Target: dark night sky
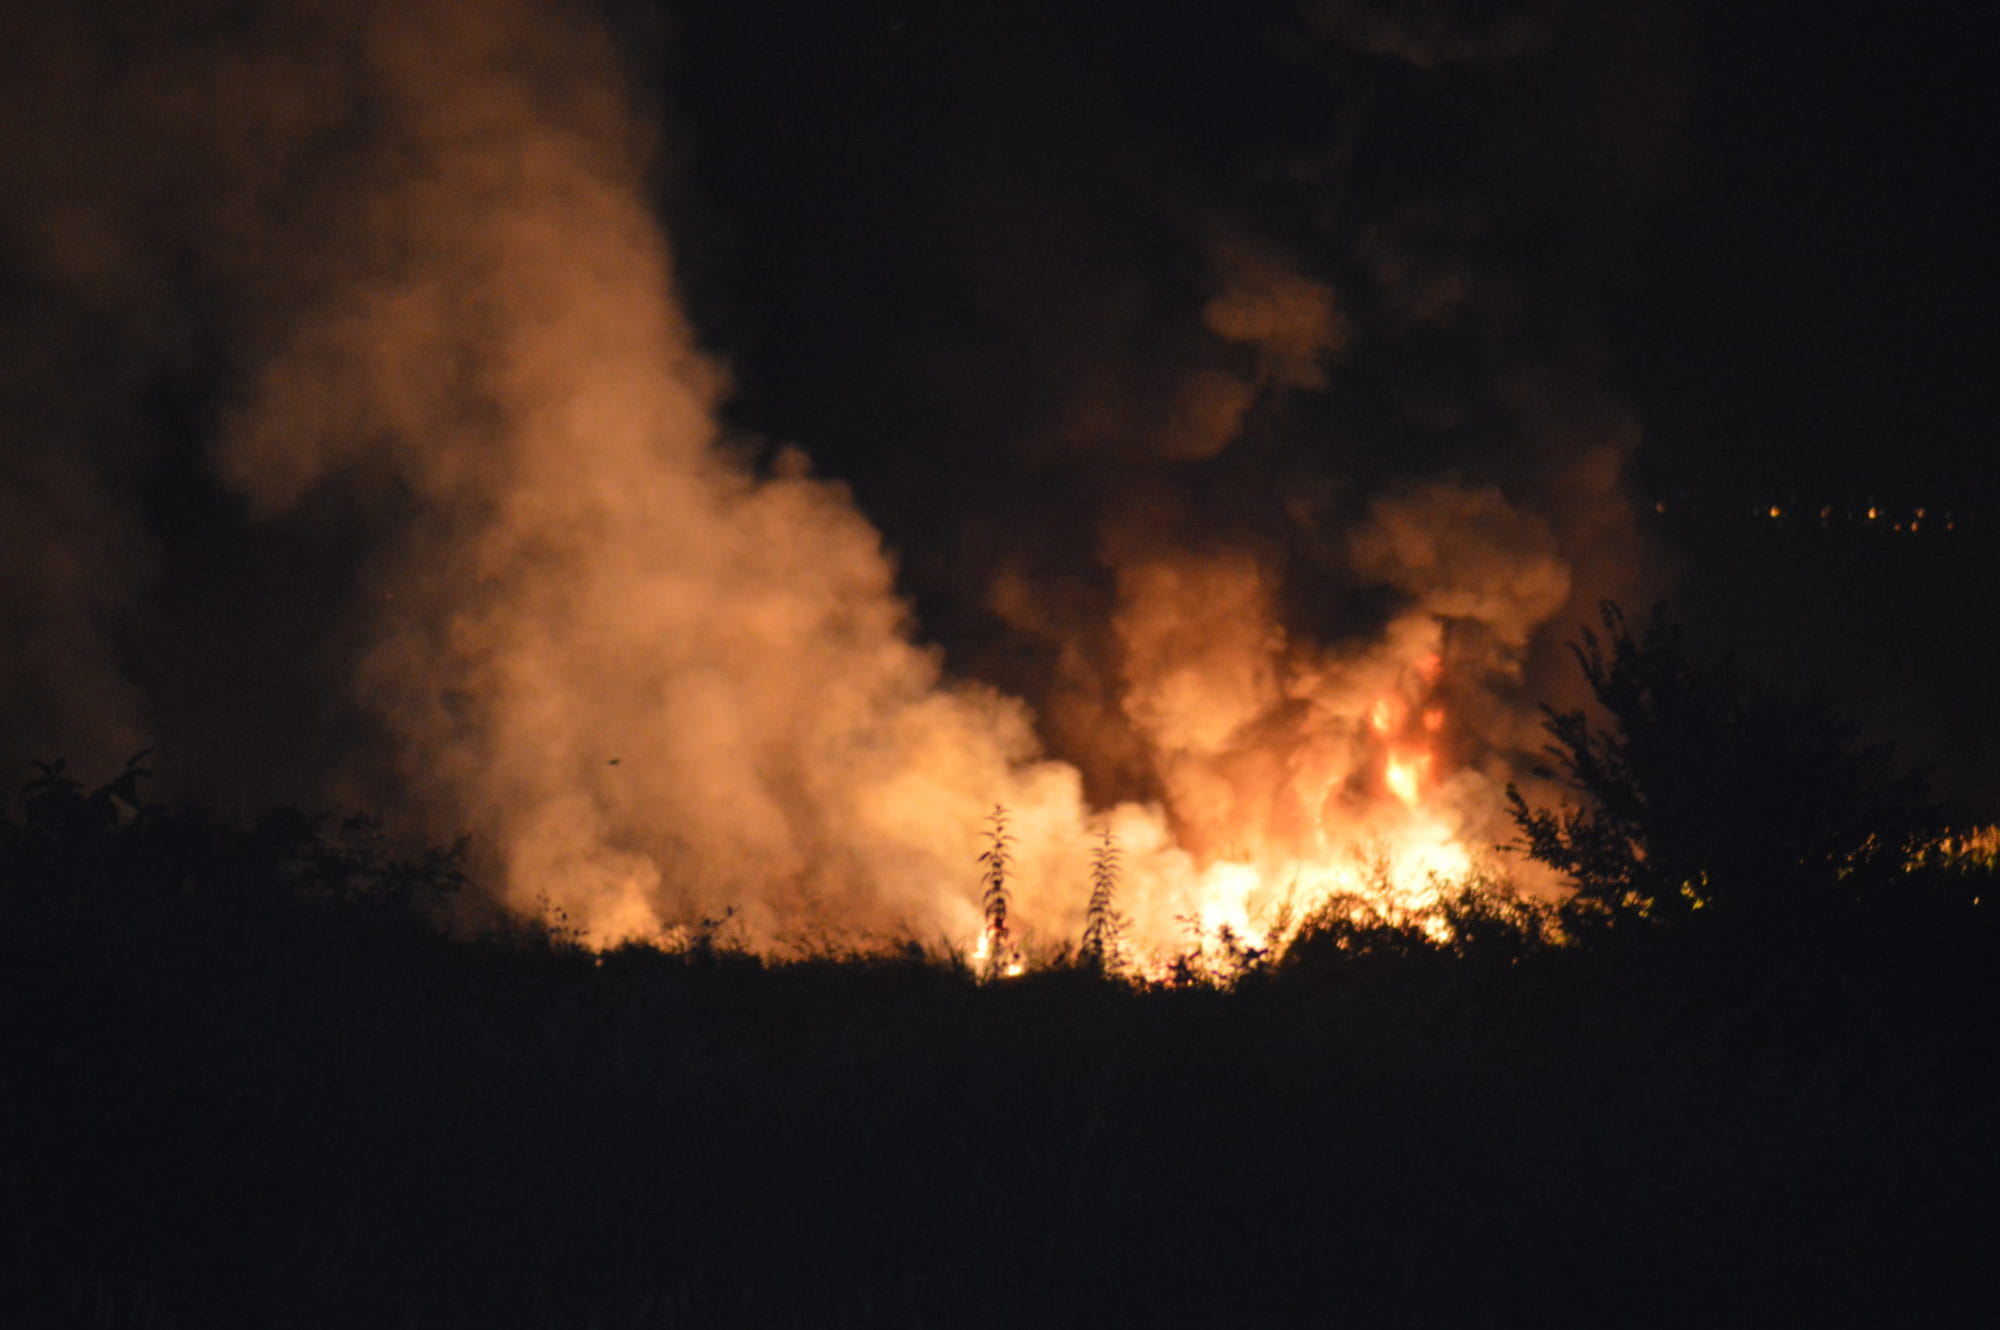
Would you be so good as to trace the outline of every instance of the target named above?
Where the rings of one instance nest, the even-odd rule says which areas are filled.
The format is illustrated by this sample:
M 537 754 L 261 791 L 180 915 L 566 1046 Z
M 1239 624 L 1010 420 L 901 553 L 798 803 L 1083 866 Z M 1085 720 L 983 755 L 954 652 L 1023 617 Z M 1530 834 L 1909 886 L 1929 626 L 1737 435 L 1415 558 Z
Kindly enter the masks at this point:
M 692 5 L 679 18 L 666 85 L 685 126 L 677 228 L 698 323 L 739 374 L 732 418 L 765 436 L 802 440 L 886 530 L 929 629 L 968 667 L 1031 692 L 961 589 L 997 558 L 1007 513 L 1071 512 L 1088 528 L 1091 491 L 1062 418 L 1071 392 L 1108 381 L 1136 394 L 1200 361 L 1198 311 L 1217 227 L 1267 238 L 1338 292 L 1356 337 L 1327 390 L 1262 404 L 1230 456 L 1269 475 L 1338 475 L 1365 488 L 1408 467 L 1514 478 L 1525 431 L 1497 419 L 1492 386 L 1526 364 L 1553 365 L 1626 405 L 1641 433 L 1629 480 L 1642 507 L 1661 495 L 1734 520 L 1766 502 L 1994 507 L 1992 210 L 1986 203 L 1992 45 L 1945 6 L 1751 5 L 1209 4 L 1137 5 Z M 1961 791 L 2000 792 L 1983 736 L 1999 723 L 1962 607 L 1988 594 L 1991 550 L 1773 549 L 1730 525 L 1673 533 L 1658 551 L 1684 611 L 1708 640 L 1796 687 L 1823 680 Z M 1366 256 L 1383 233 L 1405 237 L 1480 290 L 1454 324 L 1416 328 Z M 1426 66 L 1361 26 L 1372 14 L 1446 53 Z M 1439 382 L 1458 405 L 1451 429 L 1429 428 L 1410 404 Z M 1231 502 L 1229 466 L 1204 471 L 1204 502 Z M 1536 36 L 1510 49 L 1510 21 Z
M 1084 297 L 1097 274 L 1122 267 L 1169 288 L 1190 229 L 1220 215 L 1280 235 L 1336 277 L 1353 224 L 1403 199 L 1470 195 L 1516 230 L 1519 250 L 1498 260 L 1511 274 L 1583 288 L 1606 381 L 1633 401 L 1647 429 L 1641 471 L 1650 488 L 1769 487 L 1840 491 L 1984 487 L 1991 415 L 1990 210 L 1984 206 L 1991 46 L 1938 4 L 1883 12 L 1860 4 L 1639 6 L 1621 34 L 1564 6 L 1517 7 L 1548 20 L 1551 49 L 1499 77 L 1415 68 L 1392 57 L 1286 49 L 1302 26 L 1293 6 L 1184 3 L 1142 6 L 765 6 L 691 5 L 679 28 L 670 95 L 686 119 L 695 226 L 684 228 L 703 327 L 739 363 L 741 418 L 868 471 L 878 448 L 895 466 L 944 411 L 909 390 L 913 362 L 942 342 L 1002 356 L 1021 352 L 991 325 L 994 268 Z M 1270 180 L 1286 158 L 1325 160 L 1340 133 L 1352 134 L 1355 158 L 1337 181 L 1288 190 Z M 1379 11 L 1475 32 L 1500 5 L 1384 5 Z M 983 437 L 999 427 L 963 422 L 956 434 Z M 990 256 L 986 272 L 963 258 L 977 244 Z M 1574 173 L 1573 190 L 1537 172 Z
M 1662 221 L 1650 281 L 1638 289 L 1621 342 L 1621 369 L 1654 423 L 1660 472 L 1688 474 L 1743 453 L 1745 479 L 1831 488 L 1963 488 L 1991 495 L 1992 358 L 1990 161 L 1985 138 L 1994 116 L 1989 42 L 1937 6 L 1898 12 L 1893 23 L 1862 6 L 1829 6 L 1805 24 L 1783 6 L 1726 6 L 1705 20 L 1696 135 L 1701 164 Z

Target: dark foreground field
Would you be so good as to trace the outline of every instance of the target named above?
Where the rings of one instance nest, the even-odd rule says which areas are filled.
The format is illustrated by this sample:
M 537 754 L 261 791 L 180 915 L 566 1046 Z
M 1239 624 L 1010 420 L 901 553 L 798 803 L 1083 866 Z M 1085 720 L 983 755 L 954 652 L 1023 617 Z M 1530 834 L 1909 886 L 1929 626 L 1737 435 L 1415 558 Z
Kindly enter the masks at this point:
M 1999 1175 L 1991 1020 L 1993 943 L 1968 877 L 1874 918 L 1817 921 L 1783 940 L 1603 934 L 1584 945 L 1534 946 L 1509 929 L 1447 949 L 1397 931 L 1330 928 L 1249 972 L 1234 989 L 1137 987 L 1062 968 L 986 985 L 948 960 L 916 953 L 771 964 L 710 947 L 589 954 L 533 927 L 444 937 L 426 920 L 456 881 L 448 858 L 400 862 L 367 836 L 280 817 L 246 829 L 76 793 L 6 823 L 0 949 L 0 1321 L 18 1327 L 1289 1326 L 1982 1324 L 1996 1308 Z

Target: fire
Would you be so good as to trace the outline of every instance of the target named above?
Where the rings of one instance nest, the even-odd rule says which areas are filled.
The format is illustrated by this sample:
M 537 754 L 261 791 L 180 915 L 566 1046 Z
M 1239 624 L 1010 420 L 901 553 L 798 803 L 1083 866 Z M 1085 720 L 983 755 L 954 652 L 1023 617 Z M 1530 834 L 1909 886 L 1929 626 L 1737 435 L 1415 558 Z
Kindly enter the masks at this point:
M 1410 754 L 1391 751 L 1385 765 L 1385 781 L 1392 794 L 1407 808 L 1415 809 L 1420 802 L 1422 777 L 1429 764 L 1430 754 Z
M 340 779 L 383 784 L 415 830 L 470 836 L 481 877 L 524 914 L 558 907 L 593 944 L 671 935 L 676 923 L 731 909 L 751 946 L 909 934 L 974 938 L 985 921 L 969 869 L 982 816 L 1004 804 L 1019 842 L 1003 878 L 1022 931 L 994 938 L 978 959 L 1012 969 L 1028 937 L 1077 936 L 1089 894 L 1092 827 L 1113 827 L 1133 947 L 1173 947 L 1186 927 L 1258 939 L 1284 908 L 1351 891 L 1414 909 L 1504 833 L 1505 760 L 1537 733 L 1518 698 L 1528 643 L 1573 597 L 1555 526 L 1495 485 L 1407 479 L 1363 506 L 1343 487 L 1206 506 L 1197 472 L 1134 468 L 1131 485 L 1107 485 L 1074 611 L 1056 613 L 1052 578 L 1027 577 L 1002 614 L 1050 650 L 1053 697 L 1019 699 L 945 673 L 943 652 L 915 638 L 891 553 L 850 492 L 791 448 L 755 464 L 719 414 L 731 375 L 707 355 L 674 286 L 680 258 L 654 215 L 658 129 L 609 81 L 611 39 L 564 8 L 512 1 L 404 0 L 356 28 L 333 6 L 301 6 L 296 47 L 218 51 L 250 78 L 215 80 L 210 57 L 143 72 L 116 105 L 172 128 L 163 179 L 186 173 L 204 204 L 173 225 L 98 246 L 137 272 L 208 274 L 228 408 L 201 450 L 220 486 L 259 520 L 318 534 L 319 514 L 379 514 L 325 547 L 354 553 L 349 616 L 325 640 L 372 739 Z M 1233 255 L 1202 325 L 1259 360 L 1258 385 L 1314 391 L 1349 330 L 1332 288 L 1248 251 Z M 1185 385 L 1205 424 L 1157 450 L 1177 465 L 1216 458 L 1261 387 L 1222 377 Z M 326 77 L 370 91 L 300 132 L 299 61 L 324 46 Z M 1607 437 L 1551 497 L 1611 495 L 1622 445 Z M 1615 520 L 1608 509 L 1560 534 L 1588 549 Z M 1319 593 L 1356 593 L 1354 615 L 1304 613 Z M 1134 792 L 1110 810 L 1090 805 L 1091 788 Z M 1057 735 L 1061 704 L 1084 720 Z
M 1217 935 L 1225 930 L 1252 945 L 1261 945 L 1265 939 L 1263 930 L 1251 919 L 1250 902 L 1261 884 L 1256 870 L 1246 863 L 1221 862 L 1210 866 L 1203 878 L 1203 899 L 1198 908 L 1197 920 L 1203 935 Z
M 972 960 L 976 969 L 985 972 L 996 956 L 992 933 L 988 931 L 981 933 L 972 954 Z M 1003 960 L 999 961 L 994 971 L 1004 978 L 1018 977 L 1026 972 L 1026 962 L 1019 954 L 1011 949 L 1005 949 Z
M 1478 869 L 1476 844 L 1497 842 L 1501 785 L 1461 755 L 1463 727 L 1446 692 L 1485 667 L 1478 636 L 1435 615 L 1412 614 L 1392 624 L 1384 640 L 1347 654 L 1301 648 L 1257 623 L 1266 608 L 1240 583 L 1233 595 L 1202 594 L 1226 573 L 1211 565 L 1144 585 L 1175 594 L 1170 603 L 1137 597 L 1131 613 L 1172 611 L 1183 629 L 1205 623 L 1211 632 L 1169 636 L 1131 624 L 1127 640 L 1149 648 L 1131 667 L 1129 708 L 1156 745 L 1166 799 L 1163 805 L 1122 805 L 1102 817 L 1120 849 L 1119 909 L 1128 917 L 1131 957 L 1143 972 L 1162 973 L 1168 957 L 1280 946 L 1284 926 L 1332 898 L 1356 898 L 1390 915 L 1421 913 Z M 985 974 L 1019 973 L 1020 954 L 985 928 L 976 937 L 972 961 Z M 1051 826 L 1048 810 L 1014 809 L 1023 856 L 1038 848 L 1027 825 Z M 1027 915 L 1036 892 L 1025 866 L 1010 879 Z M 1075 865 L 1054 870 L 1075 883 L 1087 880 L 1087 872 Z M 1454 665 L 1447 649 L 1455 635 L 1466 637 Z
M 1514 698 L 1528 639 L 1569 599 L 1569 576 L 1540 520 L 1516 511 L 1497 491 L 1439 483 L 1375 505 L 1370 521 L 1352 535 L 1354 571 L 1409 595 L 1410 603 L 1366 637 L 1329 644 L 1303 643 L 1285 632 L 1275 576 L 1242 551 L 1157 549 L 1127 556 L 1118 571 L 1120 603 L 1112 625 L 1121 651 L 1118 701 L 1159 782 L 1158 804 L 1123 806 L 1110 818 L 1125 854 L 1122 903 L 1139 949 L 1184 946 L 1189 930 L 1255 947 L 1274 941 L 1273 928 L 1335 896 L 1358 897 L 1390 913 L 1421 912 L 1481 868 L 1479 849 L 1510 837 L 1504 794 L 1512 751 L 1534 742 L 1537 723 Z

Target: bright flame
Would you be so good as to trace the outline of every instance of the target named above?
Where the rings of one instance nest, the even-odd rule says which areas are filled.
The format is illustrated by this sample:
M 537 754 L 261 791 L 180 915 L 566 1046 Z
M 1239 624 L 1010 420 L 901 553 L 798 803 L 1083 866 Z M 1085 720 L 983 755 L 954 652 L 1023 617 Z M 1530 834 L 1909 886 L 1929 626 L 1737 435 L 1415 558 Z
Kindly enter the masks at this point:
M 1352 540 L 1356 571 L 1406 593 L 1413 602 L 1370 639 L 1326 648 L 1299 643 L 1282 630 L 1274 578 L 1261 562 L 1240 551 L 1147 550 L 1119 567 L 1120 605 L 1113 624 L 1123 653 L 1120 704 L 1153 764 L 1164 797 L 1158 810 L 1127 807 L 1112 819 L 1125 856 L 1122 900 L 1139 946 L 1172 947 L 1188 930 L 1261 948 L 1288 910 L 1294 918 L 1333 896 L 1353 896 L 1391 913 L 1422 912 L 1477 869 L 1474 846 L 1498 844 L 1511 834 L 1504 799 L 1510 753 L 1533 747 L 1539 727 L 1514 698 L 1526 641 L 1567 599 L 1570 582 L 1545 525 L 1511 507 L 1496 491 L 1437 484 L 1377 505 Z
M 1415 809 L 1421 800 L 1421 778 L 1430 761 L 1429 754 L 1409 754 L 1392 751 L 1385 764 L 1385 781 L 1390 791 L 1406 808 Z
M 1251 919 L 1251 902 L 1262 884 L 1255 869 L 1247 864 L 1224 861 L 1214 864 L 1202 875 L 1202 900 L 1198 907 L 1197 921 L 1204 936 L 1218 935 L 1225 930 L 1252 946 L 1261 945 L 1265 939 L 1264 932 Z

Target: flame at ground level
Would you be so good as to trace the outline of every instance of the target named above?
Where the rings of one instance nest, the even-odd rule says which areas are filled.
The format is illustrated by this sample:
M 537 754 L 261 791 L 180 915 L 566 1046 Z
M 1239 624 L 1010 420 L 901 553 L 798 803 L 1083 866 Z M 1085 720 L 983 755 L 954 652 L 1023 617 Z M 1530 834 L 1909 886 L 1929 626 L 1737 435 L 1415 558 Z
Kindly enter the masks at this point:
M 623 536 L 640 543 L 707 524 L 665 567 L 699 556 L 732 577 L 770 562 L 768 573 L 735 585 L 725 613 L 669 584 L 638 594 L 624 565 L 519 619 L 500 615 L 484 732 L 512 741 L 547 729 L 575 778 L 546 763 L 547 743 L 521 744 L 520 761 L 471 767 L 470 789 L 492 796 L 510 899 L 524 909 L 553 901 L 593 943 L 657 936 L 671 924 L 733 910 L 744 939 L 760 949 L 901 936 L 971 947 L 983 932 L 979 829 L 996 804 L 1006 807 L 1013 840 L 1005 881 L 1015 942 L 1047 947 L 1083 935 L 1092 879 L 1091 847 L 1107 829 L 1120 852 L 1116 904 L 1131 953 L 1170 952 L 1221 933 L 1251 945 L 1334 896 L 1360 897 L 1396 914 L 1418 913 L 1486 867 L 1485 850 L 1512 836 L 1503 796 L 1516 757 L 1543 737 L 1518 685 L 1528 636 L 1564 603 L 1569 581 L 1543 527 L 1520 517 L 1497 492 L 1435 485 L 1378 509 L 1354 537 L 1362 567 L 1413 599 L 1369 637 L 1326 646 L 1299 642 L 1284 629 L 1275 574 L 1244 552 L 1149 552 L 1120 573 L 1114 630 L 1120 722 L 1150 763 L 1159 798 L 1101 810 L 1087 804 L 1080 768 L 1043 757 L 1026 707 L 987 689 L 944 680 L 936 657 L 905 638 L 877 537 L 835 488 L 800 469 L 755 483 L 724 479 L 728 521 L 696 503 L 668 524 L 634 501 Z M 577 663 L 549 645 L 586 640 L 614 621 L 619 654 Z M 713 658 L 685 650 L 656 676 L 639 666 L 651 644 L 694 635 Z M 567 682 L 570 676 L 606 679 L 586 696 Z
M 821 910 L 804 930 L 780 913 L 765 882 L 740 921 L 745 940 L 762 949 L 850 934 L 857 921 L 873 936 L 896 932 L 964 947 L 975 965 L 998 975 L 1022 971 L 1022 945 L 1047 950 L 1083 935 L 1096 846 L 1113 845 L 1121 953 L 1141 968 L 1221 938 L 1251 948 L 1280 942 L 1282 932 L 1336 897 L 1364 902 L 1388 918 L 1421 918 L 1451 889 L 1494 875 L 1488 850 L 1506 837 L 1503 770 L 1478 761 L 1471 728 L 1446 706 L 1438 655 L 1447 625 L 1406 620 L 1375 650 L 1339 660 L 1286 648 L 1262 665 L 1265 690 L 1227 724 L 1196 720 L 1190 730 L 1210 738 L 1160 758 L 1168 800 L 1092 810 L 1082 798 L 1078 772 L 1061 762 L 1012 760 L 989 746 L 998 719 L 1020 719 L 1004 708 L 968 725 L 966 707 L 990 707 L 992 699 L 933 693 L 923 743 L 899 749 L 900 762 L 841 789 L 847 852 L 901 901 L 901 913 L 884 929 L 879 908 L 842 913 L 832 878 L 797 875 L 796 906 Z M 551 894 L 594 944 L 662 935 L 676 867 L 660 853 L 609 854 L 586 801 L 554 805 L 513 857 L 518 883 L 565 883 Z M 1005 881 L 1013 930 L 996 936 L 981 908 L 980 833 L 988 790 L 1006 809 L 1010 835 Z M 1181 708 L 1200 707 L 1206 677 L 1196 670 L 1176 680 Z M 717 880 L 704 911 L 733 910 L 732 881 Z
M 1611 591 L 1628 425 L 1531 375 L 1505 392 L 1511 492 L 1461 479 L 1386 481 L 1377 497 L 1278 470 L 1229 503 L 1209 503 L 1208 479 L 1263 386 L 1233 395 L 1197 448 L 1169 440 L 1088 503 L 1076 610 L 1034 575 L 989 608 L 1062 664 L 1048 690 L 1094 718 L 1085 735 L 1036 729 L 1025 703 L 944 676 L 938 654 L 916 641 L 883 540 L 844 486 L 814 477 L 802 452 L 748 446 L 717 419 L 731 375 L 706 355 L 674 289 L 679 260 L 655 213 L 659 128 L 617 89 L 615 39 L 572 8 L 505 0 L 404 0 L 397 4 L 288 6 L 273 25 L 202 25 L 133 65 L 117 57 L 114 95 L 39 99 L 104 111 L 78 161 L 125 157 L 176 189 L 71 196 L 67 170 L 28 190 L 24 237 L 66 235 L 77 216 L 109 228 L 52 267 L 55 291 L 172 295 L 171 318 L 133 322 L 150 356 L 190 338 L 216 354 L 215 429 L 198 450 L 218 483 L 255 521 L 289 526 L 302 558 L 353 571 L 301 683 L 337 668 L 372 737 L 335 779 L 437 836 L 468 835 L 512 908 L 555 912 L 593 942 L 660 936 L 727 911 L 759 948 L 823 938 L 975 938 L 981 930 L 978 828 L 995 803 L 1013 813 L 1012 917 L 1044 939 L 1079 936 L 1089 895 L 1093 832 L 1108 823 L 1121 850 L 1117 903 L 1135 946 L 1174 946 L 1193 925 L 1254 935 L 1272 911 L 1345 890 L 1416 904 L 1503 835 L 1507 764 L 1541 740 L 1519 687 L 1529 644 L 1572 599 L 1569 557 L 1596 559 L 1589 601 Z M 1343 318 L 1325 283 L 1218 256 L 1205 352 L 1312 359 L 1332 353 Z M 1257 370 L 1271 393 L 1319 382 L 1318 363 Z M 1149 803 L 1092 809 L 1085 788 L 1143 792 Z M 154 193 L 188 203 L 123 235 Z M 134 410 L 161 365 L 130 377 Z
M 1204 937 L 1226 933 L 1256 947 L 1272 940 L 1272 930 L 1333 898 L 1361 899 L 1388 916 L 1415 916 L 1432 909 L 1449 886 L 1466 882 L 1475 870 L 1475 855 L 1444 823 L 1417 816 L 1399 830 L 1398 838 L 1355 843 L 1343 852 L 1312 860 L 1278 858 L 1264 863 L 1225 860 L 1208 865 L 1195 879 L 1192 911 L 1177 917 Z

